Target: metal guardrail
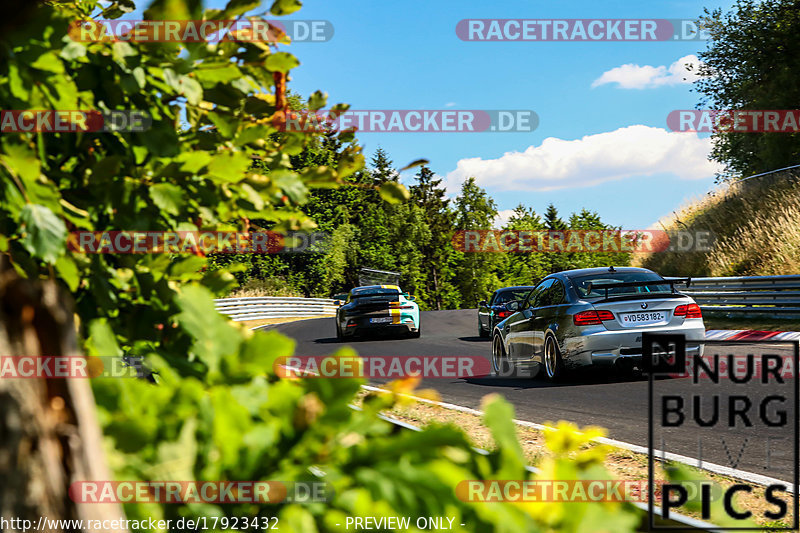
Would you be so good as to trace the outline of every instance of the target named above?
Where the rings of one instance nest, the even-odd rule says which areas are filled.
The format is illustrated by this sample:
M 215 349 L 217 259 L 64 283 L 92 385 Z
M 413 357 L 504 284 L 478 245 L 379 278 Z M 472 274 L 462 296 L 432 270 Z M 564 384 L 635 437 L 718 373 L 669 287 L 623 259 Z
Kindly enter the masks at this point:
M 737 315 L 757 315 L 763 317 L 786 318 L 800 315 L 800 275 L 781 275 L 774 276 L 714 277 L 692 278 L 688 287 L 682 287 L 684 278 L 664 278 L 675 282 L 682 292 L 694 298 L 704 312 Z M 217 310 L 229 316 L 235 321 L 291 317 L 303 317 L 335 314 L 337 307 L 332 299 L 288 297 L 241 297 L 215 300 Z
M 758 315 L 766 317 L 785 317 L 800 314 L 800 275 L 783 275 L 777 276 L 716 277 L 692 278 L 688 288 L 681 287 L 679 291 L 693 297 L 704 312 L 721 313 L 740 315 Z
M 233 321 L 256 320 L 273 318 L 306 317 L 324 315 L 335 315 L 337 307 L 332 299 L 289 297 L 244 297 L 240 298 L 228 298 L 215 300 L 216 309 L 221 313 L 230 316 Z

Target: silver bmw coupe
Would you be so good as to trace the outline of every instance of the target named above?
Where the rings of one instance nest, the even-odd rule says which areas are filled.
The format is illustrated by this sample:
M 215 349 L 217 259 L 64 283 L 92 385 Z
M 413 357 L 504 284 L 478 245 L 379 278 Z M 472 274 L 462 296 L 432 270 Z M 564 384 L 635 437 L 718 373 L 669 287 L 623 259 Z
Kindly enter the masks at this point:
M 702 341 L 705 337 L 705 328 L 700 308 L 691 297 L 676 290 L 675 285 L 679 283 L 689 284 L 689 279 L 666 279 L 652 271 L 641 268 L 612 266 L 608 268 L 575 269 L 551 274 L 542 280 L 523 301 L 511 306 L 513 313 L 494 327 L 492 345 L 492 367 L 496 374 L 503 374 L 515 366 L 532 367 L 535 375 L 542 371 L 547 379 L 556 381 L 571 369 L 592 365 L 611 365 L 628 369 L 641 366 L 643 332 L 681 334 L 686 338 L 687 355 L 702 354 Z

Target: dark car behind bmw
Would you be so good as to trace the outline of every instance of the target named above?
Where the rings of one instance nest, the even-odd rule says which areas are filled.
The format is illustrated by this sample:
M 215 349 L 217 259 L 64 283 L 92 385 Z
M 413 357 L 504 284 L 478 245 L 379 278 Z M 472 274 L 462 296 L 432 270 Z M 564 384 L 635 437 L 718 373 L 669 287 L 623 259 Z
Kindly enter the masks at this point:
M 513 313 L 505 306 L 512 301 L 522 301 L 530 292 L 535 286 L 513 286 L 499 289 L 492 294 L 488 301 L 484 300 L 479 303 L 478 314 L 478 328 L 479 336 L 483 338 L 488 338 L 495 325 Z

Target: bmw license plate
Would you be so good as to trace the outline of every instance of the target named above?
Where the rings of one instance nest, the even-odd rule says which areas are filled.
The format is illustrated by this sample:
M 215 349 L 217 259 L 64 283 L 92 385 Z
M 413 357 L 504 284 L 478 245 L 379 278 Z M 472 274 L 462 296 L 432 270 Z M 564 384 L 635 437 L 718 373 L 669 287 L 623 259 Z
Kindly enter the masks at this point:
M 624 326 L 643 325 L 652 324 L 664 321 L 666 320 L 666 313 L 662 311 L 655 312 L 644 312 L 630 313 L 622 315 L 622 322 Z
M 392 321 L 392 317 L 380 317 L 376 318 L 370 318 L 370 323 L 389 323 Z

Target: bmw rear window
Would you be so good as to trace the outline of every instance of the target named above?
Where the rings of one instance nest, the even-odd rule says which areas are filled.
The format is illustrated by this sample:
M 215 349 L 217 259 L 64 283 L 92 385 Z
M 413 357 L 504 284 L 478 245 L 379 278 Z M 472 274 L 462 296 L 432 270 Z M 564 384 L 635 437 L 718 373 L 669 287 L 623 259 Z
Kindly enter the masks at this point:
M 661 293 L 671 293 L 671 287 L 669 283 L 645 286 L 623 287 L 613 287 L 617 284 L 632 282 L 660 281 L 664 278 L 652 272 L 618 272 L 616 273 L 605 273 L 575 277 L 571 279 L 580 297 L 585 298 L 597 298 L 604 297 L 606 293 L 605 288 L 608 287 L 608 297 L 614 296 Z M 588 290 L 591 284 L 591 292 Z

